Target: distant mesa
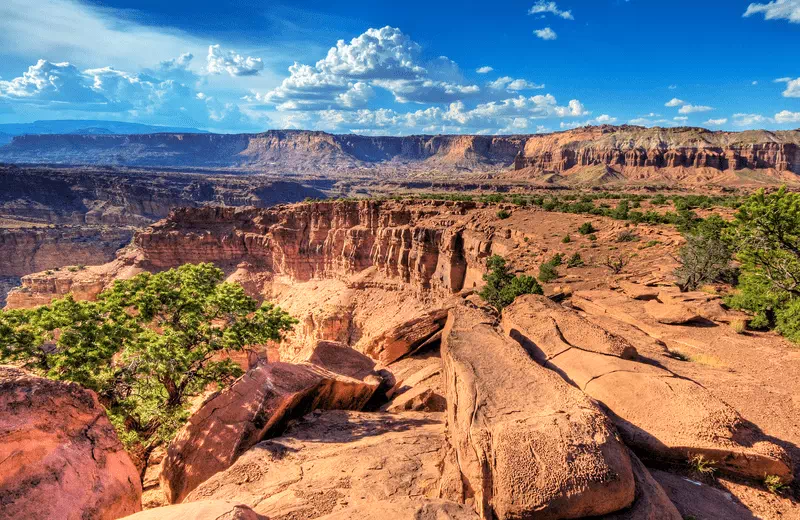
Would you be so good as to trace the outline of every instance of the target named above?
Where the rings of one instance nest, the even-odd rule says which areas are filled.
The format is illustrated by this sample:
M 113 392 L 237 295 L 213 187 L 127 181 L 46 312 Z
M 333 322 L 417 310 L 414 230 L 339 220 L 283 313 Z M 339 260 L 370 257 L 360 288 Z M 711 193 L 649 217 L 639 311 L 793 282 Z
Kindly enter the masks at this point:
M 42 122 L 47 131 L 18 136 L 19 129 L 0 125 L 0 133 L 12 135 L 12 142 L 0 147 L 0 162 L 186 168 L 222 168 L 276 174 L 296 174 L 343 179 L 357 171 L 370 175 L 383 172 L 401 176 L 439 175 L 554 184 L 599 184 L 629 182 L 708 184 L 796 182 L 800 169 L 800 130 L 725 132 L 688 127 L 666 129 L 607 125 L 581 128 L 549 134 L 492 136 L 470 135 L 362 136 L 299 130 L 275 130 L 254 134 L 216 134 L 160 129 L 158 133 L 145 132 L 144 125 L 87 121 L 83 122 Z M 61 128 L 70 133 L 50 133 Z

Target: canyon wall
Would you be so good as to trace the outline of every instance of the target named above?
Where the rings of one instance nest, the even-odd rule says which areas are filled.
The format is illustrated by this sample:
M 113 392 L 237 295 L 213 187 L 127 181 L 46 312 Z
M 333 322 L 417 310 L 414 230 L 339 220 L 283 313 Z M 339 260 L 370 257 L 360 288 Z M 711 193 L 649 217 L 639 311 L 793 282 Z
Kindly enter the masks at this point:
M 336 135 L 318 131 L 274 130 L 258 134 L 217 135 L 211 134 L 83 135 L 31 135 L 15 137 L 11 143 L 0 147 L 0 161 L 22 163 L 85 164 L 246 169 L 278 174 L 300 174 L 339 177 L 355 172 L 377 170 L 403 175 L 419 173 L 481 173 L 514 169 L 530 169 L 561 174 L 571 169 L 601 164 L 614 168 L 709 168 L 721 171 L 748 169 L 800 173 L 800 131 L 776 131 L 714 132 L 700 128 L 651 128 L 603 125 L 550 134 L 498 136 L 461 135 L 382 136 Z

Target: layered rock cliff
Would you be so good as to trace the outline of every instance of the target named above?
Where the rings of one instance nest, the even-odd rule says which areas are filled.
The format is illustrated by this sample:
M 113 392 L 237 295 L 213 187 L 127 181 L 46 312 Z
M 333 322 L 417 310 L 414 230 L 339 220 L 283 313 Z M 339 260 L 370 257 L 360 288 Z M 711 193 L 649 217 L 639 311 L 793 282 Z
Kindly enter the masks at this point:
M 375 170 L 400 175 L 440 173 L 485 173 L 511 169 L 561 174 L 589 166 L 605 165 L 629 177 L 636 175 L 634 170 L 682 168 L 720 171 L 753 170 L 800 173 L 800 131 L 778 131 L 714 132 L 700 128 L 651 128 L 603 125 L 550 134 L 501 136 L 456 135 L 386 136 L 337 135 L 317 131 L 275 130 L 259 134 L 218 135 L 212 134 L 86 135 L 35 135 L 15 137 L 10 144 L 0 147 L 0 161 L 71 164 L 103 164 L 182 167 L 218 167 L 252 170 L 283 174 L 300 173 L 335 177 L 358 172 L 368 174 Z

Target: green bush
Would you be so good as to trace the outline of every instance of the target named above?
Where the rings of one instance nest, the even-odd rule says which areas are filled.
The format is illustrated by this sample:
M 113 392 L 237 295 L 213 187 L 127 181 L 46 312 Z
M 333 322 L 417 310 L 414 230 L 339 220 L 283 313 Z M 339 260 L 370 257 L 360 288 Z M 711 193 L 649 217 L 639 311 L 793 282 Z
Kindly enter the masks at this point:
M 569 234 L 566 234 L 562 239 L 562 243 L 564 243 L 566 244 L 571 242 L 571 238 Z
M 559 276 L 556 266 L 547 262 L 540 265 L 538 278 L 540 282 L 547 283 L 556 280 Z
M 597 241 L 598 238 L 597 237 L 595 234 L 591 234 L 587 237 L 591 242 Z
M 631 231 L 625 230 L 617 234 L 616 241 L 620 243 L 629 242 L 634 242 L 639 240 L 639 236 L 635 233 Z
M 482 277 L 486 284 L 479 294 L 482 299 L 499 311 L 512 303 L 519 296 L 525 294 L 543 294 L 543 290 L 534 277 L 526 275 L 515 276 L 511 274 L 504 258 L 498 255 L 494 255 L 487 260 L 487 266 L 488 272 Z
M 497 212 L 497 217 L 503 220 L 508 219 L 511 215 L 511 213 L 504 209 L 502 209 Z
M 576 252 L 569 259 L 567 263 L 567 267 L 574 268 L 584 266 L 584 262 L 580 254 Z
M 578 228 L 578 232 L 582 235 L 589 235 L 595 232 L 596 232 L 596 230 L 593 226 L 591 222 L 585 222 Z

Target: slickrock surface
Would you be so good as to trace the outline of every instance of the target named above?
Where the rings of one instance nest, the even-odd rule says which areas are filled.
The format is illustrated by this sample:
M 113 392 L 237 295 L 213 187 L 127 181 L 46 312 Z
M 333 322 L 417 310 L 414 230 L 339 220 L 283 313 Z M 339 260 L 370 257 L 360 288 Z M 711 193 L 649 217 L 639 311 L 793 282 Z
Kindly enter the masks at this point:
M 489 317 L 480 311 L 462 305 L 451 310 L 443 335 L 442 348 L 448 406 L 448 425 L 463 477 L 474 493 L 476 507 L 482 518 L 574 518 L 612 513 L 629 506 L 634 501 L 635 485 L 630 459 L 613 426 L 589 398 L 563 381 L 557 374 L 540 366 L 515 342 L 496 331 Z
M 301 353 L 299 361 L 310 363 L 341 375 L 357 379 L 363 380 L 370 376 L 376 376 L 375 367 L 375 361 L 345 344 L 323 340 L 318 342 L 312 347 L 306 349 Z
M 565 379 L 605 405 L 612 413 L 612 418 L 627 444 L 648 458 L 684 461 L 697 454 L 716 462 L 721 469 L 758 479 L 766 475 L 777 475 L 788 481 L 792 479 L 791 465 L 784 450 L 772 443 L 752 425 L 743 420 L 737 412 L 694 381 L 677 377 L 672 373 L 659 367 L 597 353 L 614 349 L 616 336 L 587 335 L 583 332 L 597 327 L 575 314 L 542 296 L 522 296 L 503 312 L 503 329 L 531 351 L 541 350 L 535 358 L 545 359 L 544 365 L 563 375 Z
M 34 376 L 16 368 L 0 365 L 0 514 L 0 520 L 45 519 L 81 520 L 85 519 L 112 520 L 141 510 L 141 485 L 138 472 L 118 439 L 115 431 L 94 394 L 73 383 L 57 382 Z
M 470 508 L 449 501 L 428 499 L 398 499 L 356 506 L 348 509 L 339 511 L 320 517 L 320 520 L 349 520 L 353 519 L 366 520 L 407 519 L 422 520 L 478 520 L 477 516 Z
M 216 473 L 226 469 L 243 453 L 263 439 L 280 434 L 290 420 L 315 409 L 361 409 L 369 400 L 379 385 L 378 379 L 359 380 L 340 375 L 311 364 L 296 365 L 284 363 L 259 364 L 249 371 L 228 388 L 211 396 L 191 418 L 170 444 L 166 457 L 162 463 L 161 484 L 169 503 L 180 503 L 195 487 Z
M 257 514 L 249 507 L 234 501 L 213 500 L 215 501 L 202 501 L 173 505 L 152 509 L 128 516 L 123 520 L 269 520 Z
M 412 499 L 404 505 L 388 507 L 386 513 L 403 513 L 396 518 L 418 518 L 410 513 L 417 510 L 429 512 L 419 518 L 437 518 L 432 511 L 450 511 L 454 518 L 475 518 L 455 504 L 462 498 L 461 481 L 445 438 L 445 428 L 442 414 L 407 413 L 397 414 L 328 411 L 309 414 L 288 430 L 283 436 L 262 442 L 246 452 L 228 469 L 215 475 L 200 485 L 187 497 L 186 501 L 232 499 L 248 504 L 257 512 L 270 518 L 314 519 L 333 514 L 330 518 L 361 518 L 345 515 L 370 510 L 375 514 L 397 500 Z M 432 503 L 426 499 L 442 499 L 454 502 L 446 507 Z

